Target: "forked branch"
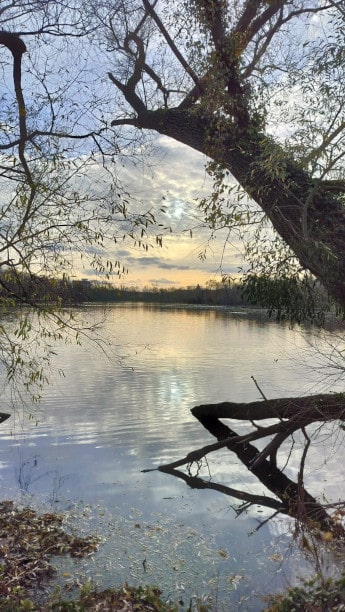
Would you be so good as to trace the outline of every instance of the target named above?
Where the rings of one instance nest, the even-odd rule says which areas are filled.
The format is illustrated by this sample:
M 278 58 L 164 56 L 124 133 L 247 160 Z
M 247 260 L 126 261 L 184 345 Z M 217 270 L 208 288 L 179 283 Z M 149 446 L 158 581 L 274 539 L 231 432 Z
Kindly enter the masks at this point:
M 337 537 L 344 537 L 345 533 L 341 525 L 336 524 L 319 502 L 304 489 L 302 477 L 309 443 L 305 446 L 298 483 L 294 482 L 276 465 L 276 455 L 282 443 L 294 432 L 301 429 L 307 441 L 309 440 L 305 427 L 314 422 L 344 419 L 345 409 L 345 398 L 343 394 L 311 396 L 299 398 L 283 398 L 242 404 L 226 402 L 219 404 L 200 405 L 192 409 L 192 413 L 209 432 L 217 438 L 217 442 L 192 451 L 182 459 L 158 467 L 157 469 L 183 479 L 191 487 L 210 488 L 239 499 L 246 500 L 250 503 L 263 504 L 308 523 L 312 521 L 312 525 L 318 525 L 321 530 L 329 530 Z M 226 486 L 208 482 L 196 476 L 191 476 L 191 465 L 200 463 L 208 454 L 223 448 L 226 448 L 233 452 L 241 461 L 263 484 L 266 488 L 279 498 L 279 502 L 273 503 L 269 497 L 266 504 L 263 497 L 255 501 L 250 493 L 243 493 Z M 221 418 L 253 422 L 256 420 L 276 418 L 278 422 L 258 429 L 245 435 L 239 435 L 222 422 Z M 261 452 L 251 442 L 272 435 L 274 436 Z M 175 468 L 188 465 L 188 475 Z

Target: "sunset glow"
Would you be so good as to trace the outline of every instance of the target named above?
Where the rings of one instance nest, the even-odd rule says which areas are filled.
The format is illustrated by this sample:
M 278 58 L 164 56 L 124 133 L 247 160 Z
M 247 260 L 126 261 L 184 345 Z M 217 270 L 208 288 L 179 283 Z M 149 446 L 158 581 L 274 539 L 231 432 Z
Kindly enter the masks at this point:
M 120 177 L 128 186 L 137 206 L 141 206 L 142 210 L 151 209 L 161 223 L 172 230 L 163 232 L 163 242 L 161 247 L 156 245 L 153 237 L 147 251 L 143 248 L 126 242 L 109 254 L 120 261 L 128 271 L 119 278 L 115 276 L 110 280 L 116 284 L 141 288 L 145 286 L 170 287 L 204 286 L 210 280 L 221 280 L 222 274 L 229 274 L 234 277 L 238 277 L 241 263 L 239 245 L 229 245 L 224 251 L 224 245 L 229 234 L 224 230 L 210 240 L 211 232 L 208 228 L 202 227 L 202 214 L 198 209 L 198 201 L 211 191 L 212 185 L 205 169 L 206 158 L 193 150 L 166 137 L 160 137 L 157 141 L 157 152 L 148 165 L 121 168 Z M 96 279 L 93 269 L 80 268 L 75 260 L 78 271 L 78 276 L 90 279 Z M 163 205 L 166 211 L 163 215 L 160 210 Z

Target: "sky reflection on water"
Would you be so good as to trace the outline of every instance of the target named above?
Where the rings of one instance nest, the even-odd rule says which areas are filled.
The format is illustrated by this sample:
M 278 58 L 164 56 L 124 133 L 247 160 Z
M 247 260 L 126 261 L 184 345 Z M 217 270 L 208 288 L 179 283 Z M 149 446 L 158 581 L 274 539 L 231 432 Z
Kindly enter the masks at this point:
M 284 542 L 285 554 L 292 537 L 284 533 L 286 521 L 269 523 L 254 535 L 248 536 L 258 524 L 254 511 L 236 518 L 229 499 L 210 491 L 192 490 L 166 474 L 155 472 L 144 474 L 140 470 L 180 458 L 193 449 L 212 442 L 210 436 L 192 416 L 190 410 L 195 404 L 225 401 L 251 401 L 259 398 L 251 376 L 255 377 L 268 397 L 305 394 L 323 385 L 319 373 L 308 370 L 309 343 L 299 329 L 244 317 L 222 309 L 162 309 L 133 305 L 108 308 L 103 334 L 128 356 L 124 367 L 109 360 L 92 346 L 58 346 L 54 366 L 64 370 L 65 376 L 46 389 L 40 409 L 40 424 L 24 419 L 20 414 L 1 425 L 0 476 L 3 497 L 29 495 L 65 508 L 89 507 L 89 526 L 99 530 L 108 539 L 97 555 L 92 571 L 85 563 L 84 571 L 99 575 L 102 586 L 125 580 L 150 582 L 160 575 L 166 592 L 174 596 L 191 597 L 192 591 L 205 592 L 211 589 L 210 581 L 218 580 L 217 588 L 234 602 L 243 598 L 243 610 L 259 610 L 260 606 L 251 595 L 252 591 L 274 590 L 298 573 L 305 571 L 305 562 L 297 553 L 282 565 L 272 555 L 277 543 Z M 327 435 L 315 452 L 307 481 L 317 496 L 328 485 L 328 494 L 345 496 L 343 470 L 336 469 L 344 459 L 341 440 L 334 454 L 330 452 Z M 262 495 L 264 487 L 224 449 L 212 457 L 211 468 L 213 479 Z M 102 309 L 89 307 L 84 313 L 90 322 L 103 317 Z M 324 482 L 320 483 L 320 469 L 327 455 L 331 463 Z M 143 575 L 142 556 L 147 552 L 151 574 Z M 121 533 L 122 561 L 119 565 L 119 538 L 114 545 L 114 533 Z M 290 475 L 297 470 L 297 460 L 291 462 Z M 234 588 L 234 576 L 242 576 Z M 261 516 L 267 516 L 267 510 L 261 509 Z

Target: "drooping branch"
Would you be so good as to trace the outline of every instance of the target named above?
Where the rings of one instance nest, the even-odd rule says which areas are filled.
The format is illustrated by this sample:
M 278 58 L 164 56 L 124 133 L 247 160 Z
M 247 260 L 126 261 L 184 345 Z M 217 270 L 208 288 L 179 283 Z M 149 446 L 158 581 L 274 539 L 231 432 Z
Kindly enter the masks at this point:
M 280 501 L 271 497 L 264 495 L 257 495 L 229 487 L 220 483 L 205 480 L 195 475 L 188 474 L 174 468 L 170 465 L 159 466 L 159 471 L 170 474 L 183 480 L 190 488 L 203 489 L 208 489 L 219 492 L 240 500 L 249 505 L 261 505 L 289 515 L 288 506 Z M 151 470 L 143 470 L 143 472 L 147 472 Z
M 244 444 L 253 441 L 265 438 L 272 435 L 277 434 L 264 450 L 256 457 L 254 467 L 255 467 L 269 455 L 274 454 L 284 440 L 301 427 L 299 424 L 289 421 L 281 421 L 277 424 L 265 427 L 261 427 L 257 430 L 248 434 L 240 435 L 236 435 L 235 445 Z M 188 464 L 199 461 L 209 454 L 229 446 L 233 447 L 234 439 L 232 435 L 228 438 L 222 439 L 216 443 L 210 444 L 198 449 L 192 451 L 183 458 L 170 463 L 169 468 L 176 468 Z M 198 420 L 205 418 L 205 414 L 201 415 L 194 414 Z M 216 418 L 211 415 L 209 418 Z

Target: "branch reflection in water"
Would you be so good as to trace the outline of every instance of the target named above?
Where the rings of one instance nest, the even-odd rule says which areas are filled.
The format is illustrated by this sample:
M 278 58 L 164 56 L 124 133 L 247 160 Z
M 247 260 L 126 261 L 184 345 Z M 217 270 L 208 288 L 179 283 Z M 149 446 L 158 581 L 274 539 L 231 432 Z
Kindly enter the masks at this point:
M 319 421 L 343 420 L 345 413 L 344 395 L 339 393 L 332 395 L 319 395 L 310 397 L 269 400 L 247 404 L 225 403 L 196 406 L 191 412 L 207 430 L 217 438 L 218 442 L 190 452 L 182 459 L 157 467 L 159 471 L 168 473 L 185 481 L 190 488 L 214 490 L 243 501 L 243 505 L 235 512 L 239 514 L 253 505 L 275 509 L 273 517 L 280 513 L 294 518 L 305 527 L 309 528 L 311 533 L 319 535 L 321 540 L 345 539 L 345 530 L 342 521 L 345 501 L 323 505 L 304 488 L 304 471 L 310 440 L 305 427 Z M 207 454 L 225 447 L 236 455 L 245 467 L 249 469 L 269 491 L 273 493 L 278 499 L 242 491 L 200 477 L 201 460 L 206 460 Z M 284 441 L 298 430 L 302 431 L 305 441 L 301 458 L 297 482 L 292 481 L 277 465 L 277 453 Z M 248 419 L 254 427 L 254 432 L 240 436 L 222 422 L 219 418 Z M 273 438 L 261 452 L 249 441 L 263 439 L 273 434 Z M 255 424 L 253 420 L 270 419 L 274 417 L 278 418 L 278 424 L 263 427 Z M 176 468 L 187 465 L 187 474 Z M 192 474 L 192 465 L 196 465 L 196 474 Z

